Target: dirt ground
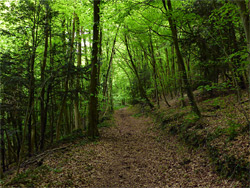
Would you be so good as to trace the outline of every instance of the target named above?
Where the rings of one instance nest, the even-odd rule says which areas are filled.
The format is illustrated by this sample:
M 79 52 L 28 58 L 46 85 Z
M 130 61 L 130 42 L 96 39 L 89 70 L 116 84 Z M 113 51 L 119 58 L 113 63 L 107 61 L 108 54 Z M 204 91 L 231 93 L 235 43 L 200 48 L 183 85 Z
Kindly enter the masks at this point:
M 72 186 L 81 187 L 214 187 L 227 187 L 240 187 L 239 182 L 222 179 L 213 171 L 202 149 L 196 150 L 189 149 L 180 143 L 172 136 L 164 136 L 163 132 L 157 128 L 149 117 L 135 117 L 131 109 L 124 108 L 115 112 L 114 118 L 117 126 L 101 128 L 101 137 L 99 141 L 89 144 L 80 144 L 71 148 L 66 152 L 54 154 L 46 158 L 43 163 L 49 170 L 44 174 L 38 177 L 38 181 L 31 183 L 35 186 L 57 186 L 68 187 Z

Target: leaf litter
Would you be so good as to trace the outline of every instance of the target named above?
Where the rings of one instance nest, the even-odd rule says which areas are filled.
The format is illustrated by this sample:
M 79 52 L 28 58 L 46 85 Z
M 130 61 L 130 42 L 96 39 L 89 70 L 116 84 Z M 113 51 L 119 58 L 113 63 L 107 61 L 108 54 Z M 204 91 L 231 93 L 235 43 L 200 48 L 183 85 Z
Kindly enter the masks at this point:
M 238 181 L 223 179 L 214 172 L 212 167 L 202 148 L 194 150 L 187 147 L 181 143 L 174 137 L 164 135 L 160 129 L 157 129 L 150 117 L 133 117 L 134 112 L 130 109 L 124 108 L 115 112 L 114 117 L 116 126 L 102 128 L 100 140 L 98 142 L 81 145 L 82 144 L 76 144 L 66 151 L 47 156 L 44 160 L 42 167 L 37 168 L 46 167 L 47 171 L 37 171 L 37 177 L 32 179 L 32 185 L 42 187 L 138 187 L 221 187 L 241 187 Z M 28 186 L 20 183 L 18 186 Z

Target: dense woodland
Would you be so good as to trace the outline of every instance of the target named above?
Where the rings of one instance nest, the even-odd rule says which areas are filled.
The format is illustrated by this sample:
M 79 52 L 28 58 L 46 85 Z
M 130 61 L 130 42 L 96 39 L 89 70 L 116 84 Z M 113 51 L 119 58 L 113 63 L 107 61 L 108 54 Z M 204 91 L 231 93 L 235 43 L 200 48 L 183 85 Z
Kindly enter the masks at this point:
M 0 174 L 2 178 L 11 167 L 19 166 L 25 159 L 45 150 L 60 140 L 80 130 L 92 140 L 99 136 L 99 125 L 117 109 L 129 104 L 134 105 L 139 104 L 143 107 L 153 111 L 159 109 L 161 105 L 172 106 L 168 101 L 177 98 L 180 104 L 179 108 L 191 106 L 190 111 L 197 119 L 202 118 L 203 114 L 196 99 L 195 90 L 213 96 L 215 92 L 234 92 L 237 103 L 250 103 L 242 100 L 242 93 L 247 92 L 249 101 L 250 78 L 250 0 L 244 0 L 105 0 L 1 0 L 0 5 L 0 76 L 1 144 L 1 166 Z M 243 108 L 242 112 L 248 125 L 250 121 L 248 112 Z

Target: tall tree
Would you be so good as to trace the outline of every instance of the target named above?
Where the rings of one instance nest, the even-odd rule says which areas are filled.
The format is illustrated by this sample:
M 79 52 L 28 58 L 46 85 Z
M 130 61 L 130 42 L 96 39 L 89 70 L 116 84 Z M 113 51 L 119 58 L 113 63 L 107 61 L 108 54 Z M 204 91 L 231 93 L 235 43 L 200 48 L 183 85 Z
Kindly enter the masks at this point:
M 34 7 L 33 18 L 32 37 L 32 50 L 30 59 L 29 64 L 29 81 L 30 79 L 29 86 L 29 104 L 28 104 L 30 111 L 31 112 L 29 116 L 28 127 L 28 146 L 29 156 L 31 155 L 33 151 L 32 134 L 32 130 L 34 130 L 34 127 L 31 125 L 34 125 L 34 120 L 35 114 L 34 116 L 35 111 L 34 109 L 35 85 L 35 68 L 36 52 L 38 44 L 37 45 L 38 35 L 38 27 L 40 12 L 40 3 L 39 5 L 35 4 L 38 3 L 35 1 Z
M 169 13 L 168 18 L 168 19 L 172 33 L 172 36 L 176 51 L 177 59 L 183 82 L 184 83 L 187 94 L 188 97 L 193 111 L 200 117 L 201 117 L 201 114 L 194 97 L 190 83 L 189 83 L 186 71 L 184 62 L 183 57 L 180 50 L 179 46 L 176 23 L 175 19 L 172 16 L 173 9 L 172 8 L 171 0 L 167 0 L 167 3 L 168 9 L 167 9 L 165 0 L 162 0 L 165 10 Z
M 248 74 L 249 90 L 250 93 L 250 0 L 247 1 L 243 0 L 238 0 L 236 2 L 240 10 L 240 14 L 244 29 L 245 34 L 246 36 L 247 46 L 248 56 L 247 58 L 249 63 L 248 68 L 249 73 Z M 246 3 L 247 2 L 249 3 Z
M 129 48 L 128 39 L 127 35 L 125 33 L 124 39 L 126 40 L 124 40 L 126 47 L 129 57 L 131 63 L 131 67 L 133 71 L 134 72 L 137 79 L 139 90 L 141 98 L 145 100 L 147 105 L 152 109 L 154 108 L 154 106 L 149 99 L 144 88 L 143 89 L 143 85 L 139 74 L 135 63 L 130 50 Z
M 43 61 L 41 67 L 41 87 L 42 87 L 40 100 L 41 120 L 41 136 L 40 145 L 40 149 L 43 150 L 44 146 L 44 140 L 46 128 L 47 120 L 47 108 L 45 108 L 45 96 L 44 98 L 45 90 L 45 82 L 44 84 L 45 78 L 45 71 L 47 59 L 48 52 L 48 48 L 49 30 L 48 20 L 49 18 L 49 6 L 50 5 L 46 4 L 46 8 L 45 33 L 45 39 L 44 50 L 44 54 Z
M 99 39 L 99 34 L 100 10 L 100 6 L 101 0 L 95 0 L 93 4 L 94 4 L 94 16 L 93 35 L 92 55 L 91 64 L 91 72 L 90 89 L 89 114 L 88 116 L 89 120 L 88 130 L 87 133 L 89 137 L 93 139 L 97 136 L 99 136 L 98 127 L 97 129 L 98 121 L 98 72 L 98 55 L 99 47 L 98 49 Z
M 74 106 L 74 115 L 75 125 L 75 129 L 77 129 L 81 128 L 80 125 L 80 120 L 79 103 L 79 98 L 80 84 L 79 71 L 81 64 L 81 34 L 81 30 L 79 18 L 76 14 L 76 27 L 77 25 L 76 32 L 76 37 L 78 46 L 77 63 L 77 70 L 76 87 L 75 91 Z

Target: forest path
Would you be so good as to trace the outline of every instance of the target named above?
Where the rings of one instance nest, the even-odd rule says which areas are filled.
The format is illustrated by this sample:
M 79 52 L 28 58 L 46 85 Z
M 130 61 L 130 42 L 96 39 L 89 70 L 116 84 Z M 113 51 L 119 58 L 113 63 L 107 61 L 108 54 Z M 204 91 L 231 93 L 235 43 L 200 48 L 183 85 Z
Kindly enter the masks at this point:
M 155 128 L 151 118 L 147 117 L 134 117 L 132 111 L 127 108 L 116 111 L 114 116 L 117 126 L 106 128 L 102 128 L 100 141 L 93 143 L 72 148 L 70 152 L 63 153 L 60 159 L 55 155 L 44 161 L 44 164 L 50 166 L 52 170 L 40 179 L 39 185 L 50 186 L 61 186 L 100 187 L 214 187 L 232 187 L 236 183 L 226 180 L 222 180 L 214 173 L 202 150 L 190 150 L 183 146 L 172 136 L 167 137 L 162 135 L 162 131 Z

